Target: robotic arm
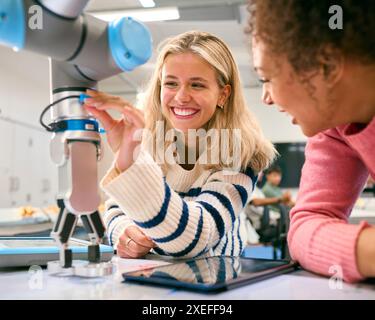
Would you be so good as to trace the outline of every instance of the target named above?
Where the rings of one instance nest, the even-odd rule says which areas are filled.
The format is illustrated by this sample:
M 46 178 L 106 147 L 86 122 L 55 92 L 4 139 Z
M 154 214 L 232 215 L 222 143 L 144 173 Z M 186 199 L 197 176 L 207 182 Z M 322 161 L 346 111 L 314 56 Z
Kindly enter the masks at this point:
M 53 132 L 50 148 L 52 159 L 58 168 L 58 205 L 60 209 L 59 215 L 51 235 L 60 246 L 60 268 L 72 268 L 72 253 L 68 246 L 68 241 L 80 216 L 92 243 L 89 247 L 89 262 L 100 263 L 99 245 L 104 235 L 105 228 L 98 211 L 100 200 L 97 182 L 97 163 L 101 155 L 101 140 L 97 122 L 81 107 L 80 98 L 87 88 L 96 88 L 98 81 L 125 71 L 130 71 L 143 64 L 150 58 L 152 51 L 152 42 L 150 34 L 146 27 L 138 21 L 125 17 L 109 23 L 82 13 L 89 0 L 0 0 L 0 43 L 21 50 L 27 50 L 50 57 L 50 73 L 52 112 L 52 123 L 49 131 Z M 41 12 L 42 29 L 34 29 L 29 26 L 29 12 L 36 8 Z

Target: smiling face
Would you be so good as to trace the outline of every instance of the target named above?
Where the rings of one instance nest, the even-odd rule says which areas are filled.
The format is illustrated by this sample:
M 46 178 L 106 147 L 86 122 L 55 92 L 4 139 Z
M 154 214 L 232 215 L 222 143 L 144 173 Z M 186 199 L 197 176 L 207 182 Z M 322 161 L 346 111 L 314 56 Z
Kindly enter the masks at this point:
M 265 104 L 270 105 L 275 104 L 279 106 L 279 111 L 286 112 L 292 116 L 292 123 L 300 125 L 305 135 L 312 136 L 324 130 L 337 126 L 341 121 L 339 114 L 339 106 L 330 103 L 328 98 L 329 94 L 324 78 L 320 71 L 308 76 L 308 83 L 302 83 L 298 75 L 291 66 L 286 57 L 282 56 L 277 58 L 269 54 L 264 44 L 258 40 L 253 40 L 253 63 L 263 85 L 263 90 L 262 99 Z
M 220 88 L 217 81 L 216 72 L 214 68 L 202 58 L 195 54 L 189 52 L 187 53 L 169 54 L 166 59 L 162 68 L 161 79 L 161 102 L 163 115 L 169 120 L 173 127 L 187 133 L 188 129 L 196 129 L 203 128 L 207 122 L 211 119 L 217 109 L 217 105 L 223 105 L 229 95 L 230 90 L 227 86 Z

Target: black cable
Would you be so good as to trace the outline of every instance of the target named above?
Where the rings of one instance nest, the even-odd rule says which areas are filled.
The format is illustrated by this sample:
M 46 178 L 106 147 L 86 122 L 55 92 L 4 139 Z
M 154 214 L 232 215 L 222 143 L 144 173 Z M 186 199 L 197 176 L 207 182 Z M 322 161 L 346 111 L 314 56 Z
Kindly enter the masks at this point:
M 46 112 L 53 106 L 67 99 L 76 98 L 78 98 L 79 100 L 80 96 L 78 95 L 70 95 L 57 100 L 47 106 L 42 112 L 39 119 L 40 124 L 48 131 L 50 132 L 54 131 L 54 128 L 51 126 L 45 124 L 43 120 L 43 118 Z

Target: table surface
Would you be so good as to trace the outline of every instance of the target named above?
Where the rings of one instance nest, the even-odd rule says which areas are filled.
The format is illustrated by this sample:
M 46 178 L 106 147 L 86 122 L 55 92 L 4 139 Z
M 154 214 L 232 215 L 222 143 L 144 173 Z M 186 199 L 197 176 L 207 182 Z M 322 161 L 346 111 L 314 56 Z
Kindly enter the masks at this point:
M 101 278 L 88 279 L 75 277 L 58 277 L 49 275 L 46 269 L 38 269 L 37 273 L 26 268 L 0 269 L 0 299 L 130 299 L 135 300 L 142 299 L 154 300 L 190 299 L 203 300 L 237 299 L 242 300 L 251 299 L 348 299 L 375 300 L 375 285 L 366 283 L 352 284 L 336 282 L 324 277 L 302 270 L 273 278 L 221 293 L 208 295 L 180 290 L 149 286 L 123 282 L 122 272 L 126 271 L 134 265 L 135 261 L 113 257 L 113 262 L 115 271 L 113 275 Z M 352 212 L 352 219 L 375 218 L 375 210 L 362 210 L 358 208 Z
M 101 278 L 58 277 L 49 275 L 46 269 L 40 269 L 36 273 L 28 269 L 0 269 L 0 299 L 60 299 L 64 300 L 79 299 L 95 299 L 168 300 L 178 299 L 183 300 L 224 300 L 289 299 L 346 299 L 375 300 L 375 285 L 365 283 L 353 284 L 334 282 L 328 278 L 322 277 L 303 270 L 298 271 L 220 293 L 207 295 L 188 291 L 142 285 L 131 283 L 124 283 L 122 277 L 123 267 L 132 266 L 134 261 L 114 257 L 112 260 L 115 270 L 113 275 Z

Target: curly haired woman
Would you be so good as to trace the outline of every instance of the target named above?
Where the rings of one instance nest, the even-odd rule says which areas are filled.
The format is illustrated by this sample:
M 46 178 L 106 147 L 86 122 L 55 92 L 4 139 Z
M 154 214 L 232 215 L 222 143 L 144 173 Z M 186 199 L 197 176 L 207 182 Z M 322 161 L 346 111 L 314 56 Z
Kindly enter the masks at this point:
M 306 150 L 306 161 L 303 169 L 299 193 L 296 205 L 291 212 L 291 223 L 288 239 L 291 255 L 305 268 L 324 275 L 330 275 L 332 270 L 342 270 L 343 279 L 352 282 L 375 276 L 375 228 L 364 221 L 357 225 L 348 224 L 348 217 L 369 175 L 375 176 L 375 1 L 371 0 L 277 0 L 252 0 L 248 7 L 250 13 L 249 30 L 252 36 L 254 66 L 263 83 L 263 100 L 267 105 L 277 104 L 282 112 L 287 112 L 309 138 Z M 343 29 L 330 29 L 329 22 L 331 16 L 330 7 L 335 4 L 343 9 Z

